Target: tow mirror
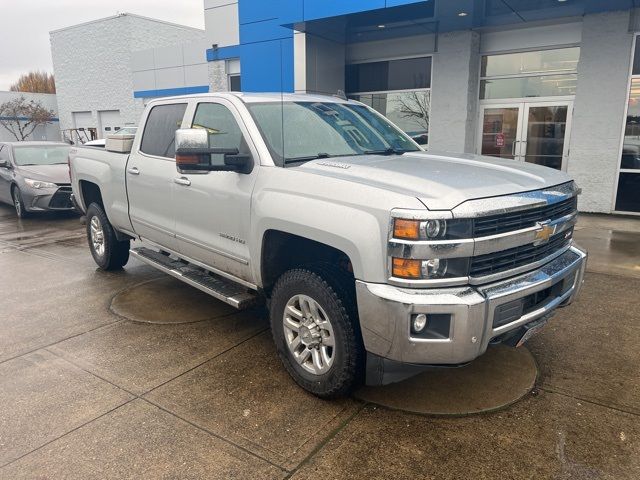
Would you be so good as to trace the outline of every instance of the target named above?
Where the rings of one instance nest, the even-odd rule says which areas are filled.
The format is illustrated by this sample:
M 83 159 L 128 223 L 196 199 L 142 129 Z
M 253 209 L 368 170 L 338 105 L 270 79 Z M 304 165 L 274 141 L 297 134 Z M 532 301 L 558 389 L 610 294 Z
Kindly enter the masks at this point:
M 177 170 L 181 173 L 193 173 L 215 171 L 232 171 L 240 173 L 250 173 L 253 168 L 253 161 L 250 155 L 240 154 L 237 148 L 218 148 L 210 146 L 210 137 L 207 129 L 197 128 L 177 129 L 175 136 L 176 153 L 175 157 Z M 214 157 L 221 157 L 222 161 L 215 161 Z

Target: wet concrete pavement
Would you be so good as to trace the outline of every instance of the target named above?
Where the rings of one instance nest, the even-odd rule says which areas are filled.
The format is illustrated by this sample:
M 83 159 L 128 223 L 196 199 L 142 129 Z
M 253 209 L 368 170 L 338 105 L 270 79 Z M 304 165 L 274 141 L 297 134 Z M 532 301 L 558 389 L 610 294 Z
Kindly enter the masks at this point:
M 590 251 L 589 273 L 579 302 L 561 311 L 543 331 L 528 344 L 540 371 L 533 391 L 519 401 L 498 411 L 463 417 L 426 416 L 386 409 L 356 398 L 327 402 L 306 394 L 290 380 L 277 359 L 263 315 L 259 312 L 237 313 L 175 283 L 189 297 L 190 313 L 181 318 L 158 300 L 153 323 L 138 322 L 150 315 L 128 296 L 134 286 L 154 309 L 154 289 L 173 282 L 151 268 L 132 260 L 121 273 L 98 272 L 87 249 L 83 229 L 76 217 L 41 216 L 18 222 L 10 208 L 0 207 L 0 283 L 4 291 L 0 321 L 0 479 L 117 478 L 333 478 L 456 479 L 471 478 L 640 479 L 640 326 L 640 220 L 584 216 L 575 235 Z M 193 305 L 201 302 L 211 314 L 204 317 Z

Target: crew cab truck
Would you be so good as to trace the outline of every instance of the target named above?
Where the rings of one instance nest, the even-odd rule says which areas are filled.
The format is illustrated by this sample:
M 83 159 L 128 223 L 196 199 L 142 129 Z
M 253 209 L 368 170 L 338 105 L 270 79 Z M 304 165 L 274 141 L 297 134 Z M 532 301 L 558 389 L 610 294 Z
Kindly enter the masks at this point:
M 576 221 L 578 188 L 565 173 L 537 165 L 496 158 L 427 152 L 385 118 L 359 102 L 315 95 L 217 93 L 161 99 L 149 102 L 130 146 L 107 142 L 106 149 L 74 147 L 69 155 L 74 199 L 86 213 L 89 247 L 98 267 L 108 270 L 123 268 L 130 255 L 238 308 L 248 308 L 266 299 L 275 347 L 287 371 L 301 387 L 323 398 L 345 395 L 361 381 L 376 385 L 398 381 L 429 367 L 464 365 L 484 353 L 491 344 L 520 345 L 542 326 L 558 308 L 573 302 L 582 284 L 587 254 L 573 243 L 572 234 Z M 133 238 L 141 244 L 130 249 Z

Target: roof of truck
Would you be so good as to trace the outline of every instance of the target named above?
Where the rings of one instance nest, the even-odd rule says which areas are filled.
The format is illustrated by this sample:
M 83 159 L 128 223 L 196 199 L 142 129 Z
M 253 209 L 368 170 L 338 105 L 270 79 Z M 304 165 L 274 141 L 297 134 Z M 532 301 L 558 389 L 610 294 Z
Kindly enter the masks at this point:
M 338 96 L 314 94 L 302 94 L 274 92 L 270 93 L 251 93 L 229 92 L 215 92 L 207 93 L 169 97 L 154 99 L 152 102 L 170 99 L 207 98 L 229 98 L 233 97 L 241 100 L 246 103 L 267 103 L 271 102 L 276 103 L 283 101 L 288 102 L 322 102 L 347 103 L 350 101 Z

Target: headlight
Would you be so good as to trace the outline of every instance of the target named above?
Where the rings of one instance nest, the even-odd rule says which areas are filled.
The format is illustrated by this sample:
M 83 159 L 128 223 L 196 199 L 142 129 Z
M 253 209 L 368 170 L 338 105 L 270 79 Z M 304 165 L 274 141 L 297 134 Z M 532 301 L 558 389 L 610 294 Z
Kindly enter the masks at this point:
M 418 259 L 393 258 L 392 260 L 392 276 L 398 278 L 414 280 L 423 280 L 464 277 L 468 276 L 469 258 L 429 259 L 420 260 Z
M 458 239 L 471 238 L 472 224 L 471 220 L 450 219 L 414 220 L 395 218 L 393 228 L 393 237 L 397 239 L 412 240 L 437 240 Z
M 25 178 L 24 180 L 26 184 L 33 188 L 37 189 L 48 188 L 57 188 L 58 186 L 54 183 L 36 180 Z

